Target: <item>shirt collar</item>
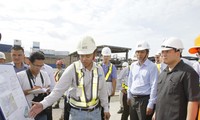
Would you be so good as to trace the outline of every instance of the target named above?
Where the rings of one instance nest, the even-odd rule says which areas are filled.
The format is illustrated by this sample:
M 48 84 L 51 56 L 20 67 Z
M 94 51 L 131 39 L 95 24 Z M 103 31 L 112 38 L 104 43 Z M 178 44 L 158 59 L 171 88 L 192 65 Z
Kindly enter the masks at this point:
M 79 61 L 80 67 L 78 69 L 82 70 L 80 69 L 85 70 L 86 70 L 86 69 L 83 64 L 82 64 L 80 60 Z M 92 70 L 94 70 L 97 66 L 95 62 L 91 63 L 93 64 L 92 67 L 91 71 Z
M 169 71 L 169 67 L 168 66 L 163 70 L 166 72 L 171 73 L 178 70 L 182 65 L 184 63 L 181 59 L 179 62 L 180 63 L 175 64 L 177 65 L 171 70 L 173 71 Z
M 104 63 L 101 64 L 104 66 L 110 66 L 110 62 L 109 61 L 108 65 L 107 65 Z
M 150 62 L 149 58 L 148 60 L 147 58 L 144 63 L 141 65 L 143 65 L 147 66 Z M 139 63 L 139 62 L 138 60 L 136 64 L 140 66 Z
M 20 68 L 24 68 L 29 66 L 27 65 L 22 62 L 22 67 Z M 16 66 L 14 62 L 11 62 L 11 64 L 15 67 Z

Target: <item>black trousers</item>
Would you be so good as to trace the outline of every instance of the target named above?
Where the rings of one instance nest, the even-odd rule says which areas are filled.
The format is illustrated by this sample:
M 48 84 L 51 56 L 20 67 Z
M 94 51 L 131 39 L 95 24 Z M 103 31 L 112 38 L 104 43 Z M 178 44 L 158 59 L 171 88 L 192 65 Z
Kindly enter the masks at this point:
M 64 100 L 64 120 L 69 120 L 70 113 L 70 109 L 71 109 L 70 105 L 67 100 L 67 97 L 65 97 Z
M 153 115 L 153 114 L 149 116 L 146 115 L 146 109 L 148 104 L 149 98 L 149 96 L 139 97 L 133 97 L 132 95 L 131 100 L 131 105 L 129 106 L 130 108 L 130 120 L 151 120 Z
M 123 93 L 123 104 L 124 108 L 121 118 L 121 120 L 128 120 L 129 112 L 129 105 L 127 103 L 127 94 Z
M 51 105 L 48 109 L 47 116 L 47 120 L 53 120 L 52 113 L 52 107 Z
M 104 108 L 102 106 L 101 109 L 102 107 L 101 112 L 101 116 L 102 120 L 104 120 Z M 110 103 L 110 100 L 111 96 L 109 96 L 108 99 L 108 103 Z

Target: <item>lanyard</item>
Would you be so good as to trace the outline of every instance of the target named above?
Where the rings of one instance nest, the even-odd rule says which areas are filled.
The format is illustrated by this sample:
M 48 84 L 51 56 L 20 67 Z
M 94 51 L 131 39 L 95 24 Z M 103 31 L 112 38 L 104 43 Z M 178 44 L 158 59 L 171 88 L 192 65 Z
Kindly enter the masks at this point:
M 29 83 L 32 89 L 33 87 L 32 83 L 33 81 L 34 85 L 35 87 L 36 77 L 33 77 L 32 73 L 31 72 L 29 68 L 28 70 L 26 70 L 27 75 L 29 80 Z M 44 85 L 44 80 L 42 74 L 40 72 L 41 82 L 42 80 L 42 85 Z M 32 82 L 31 81 L 32 79 Z

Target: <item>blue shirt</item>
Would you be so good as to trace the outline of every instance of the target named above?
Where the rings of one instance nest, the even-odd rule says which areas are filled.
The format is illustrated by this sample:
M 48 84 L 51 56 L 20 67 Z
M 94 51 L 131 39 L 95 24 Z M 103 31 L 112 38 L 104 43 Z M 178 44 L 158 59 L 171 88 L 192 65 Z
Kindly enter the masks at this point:
M 115 66 L 113 64 L 112 69 L 112 71 L 107 81 L 112 82 L 112 79 L 117 79 L 117 70 Z M 105 75 L 105 77 L 109 69 L 111 63 L 110 63 L 107 65 L 103 63 L 102 62 L 102 67 Z
M 115 66 L 113 64 L 112 69 L 112 71 L 109 77 L 108 78 L 107 82 L 106 80 L 107 87 L 107 89 L 108 87 L 107 92 L 109 96 L 112 94 L 113 90 L 112 80 L 115 79 L 116 81 L 117 77 L 117 71 Z M 110 62 L 108 65 L 107 65 L 103 63 L 102 62 L 102 67 L 105 75 L 105 77 L 107 73 L 111 64 Z
M 24 70 L 26 70 L 30 67 L 26 64 L 22 63 L 22 67 L 20 68 L 16 68 L 15 64 L 13 62 L 9 62 L 11 63 L 7 63 L 13 65 L 15 72 L 17 73 Z
M 149 103 L 148 103 L 147 107 L 153 109 L 153 107 L 156 101 L 157 83 L 158 74 L 158 70 L 155 64 L 149 60 L 148 59 L 140 66 L 137 60 L 136 62 L 135 62 L 131 64 L 129 76 L 128 81 L 128 98 L 130 99 L 132 95 L 150 95 Z

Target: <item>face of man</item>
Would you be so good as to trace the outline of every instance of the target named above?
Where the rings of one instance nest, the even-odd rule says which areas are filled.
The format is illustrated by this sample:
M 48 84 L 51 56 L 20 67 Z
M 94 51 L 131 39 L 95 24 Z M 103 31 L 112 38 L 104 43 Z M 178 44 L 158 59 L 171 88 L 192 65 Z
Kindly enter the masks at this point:
M 30 62 L 29 58 L 25 57 L 24 62 L 25 64 L 29 65 L 30 63 Z
M 109 62 L 111 58 L 111 56 L 103 56 L 103 62 L 105 63 L 109 63 Z
M 92 68 L 93 62 L 93 61 L 95 57 L 94 53 L 91 54 L 81 55 L 80 56 L 80 60 L 86 69 L 90 70 Z
M 145 50 L 139 50 L 141 51 L 136 51 L 136 53 L 135 53 L 137 58 L 139 62 L 143 63 L 146 59 L 148 56 L 147 51 Z
M 162 59 L 165 64 L 169 65 L 173 65 L 174 64 L 179 60 L 180 60 L 180 52 L 175 51 L 177 50 L 171 49 L 169 50 L 163 50 L 162 53 Z
M 5 59 L 1 58 L 0 59 L 0 64 L 4 64 L 5 63 Z
M 30 69 L 33 75 L 37 75 L 40 71 L 42 66 L 43 68 L 44 64 L 44 60 L 35 60 L 32 64 L 30 61 Z
M 62 64 L 56 64 L 56 66 L 59 70 L 60 69 L 62 68 Z
M 161 62 L 160 58 L 161 60 L 160 55 L 156 55 L 154 56 L 155 60 L 155 63 L 160 63 Z
M 12 61 L 16 64 L 21 64 L 23 62 L 24 58 L 24 54 L 22 50 L 11 50 L 11 57 Z

